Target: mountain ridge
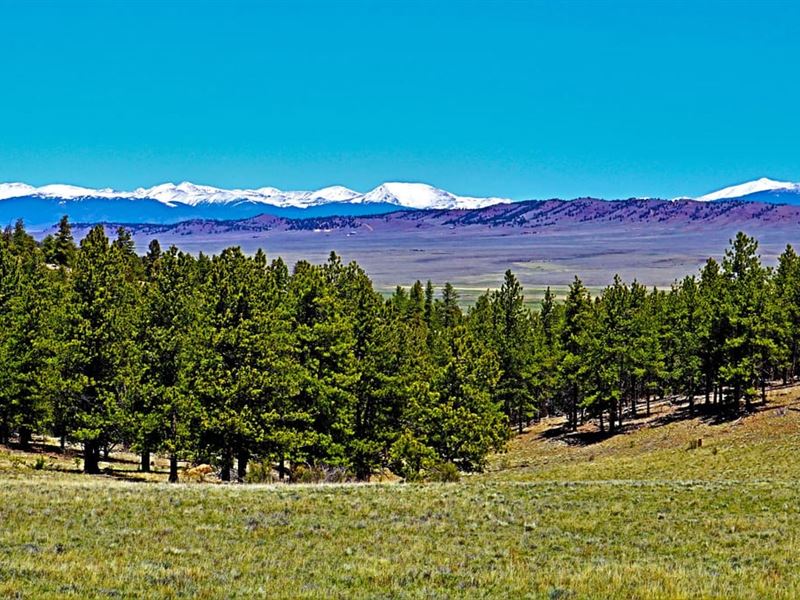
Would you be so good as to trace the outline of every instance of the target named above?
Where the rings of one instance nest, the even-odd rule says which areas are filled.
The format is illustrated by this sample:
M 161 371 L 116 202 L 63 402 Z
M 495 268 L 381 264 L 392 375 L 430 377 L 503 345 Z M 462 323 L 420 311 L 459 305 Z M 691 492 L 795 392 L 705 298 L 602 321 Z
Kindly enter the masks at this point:
M 156 238 L 164 249 L 174 244 L 183 251 L 211 253 L 236 245 L 248 254 L 262 249 L 271 257 L 282 257 L 289 265 L 301 260 L 324 262 L 333 250 L 345 260 L 357 260 L 381 289 L 390 291 L 398 284 L 409 285 L 419 278 L 458 284 L 466 298 L 475 299 L 474 292 L 501 285 L 503 271 L 513 266 L 525 286 L 567 286 L 577 273 L 587 285 L 608 285 L 615 273 L 653 285 L 666 286 L 697 269 L 741 230 L 760 239 L 759 251 L 770 265 L 789 243 L 800 247 L 800 207 L 743 201 L 711 202 L 634 199 L 614 202 L 585 198 L 572 200 L 532 200 L 471 210 L 397 210 L 378 215 L 317 217 L 292 219 L 263 214 L 241 219 L 214 220 L 194 219 L 175 224 L 102 223 L 111 237 L 120 224 L 130 230 L 138 252 L 146 252 L 151 241 Z M 74 237 L 81 239 L 94 223 L 74 223 Z M 39 238 L 54 231 L 54 227 L 36 234 Z
M 348 215 L 332 215 L 301 218 L 287 218 L 266 213 L 239 219 L 191 219 L 172 224 L 105 221 L 101 224 L 111 227 L 124 226 L 135 232 L 160 231 L 164 232 L 177 231 L 184 235 L 199 233 L 263 232 L 279 229 L 287 231 L 314 230 L 355 230 L 363 228 L 374 231 L 387 226 L 419 229 L 429 227 L 456 228 L 467 227 L 504 228 L 539 230 L 601 224 L 632 226 L 657 224 L 661 227 L 701 228 L 719 224 L 748 226 L 761 225 L 800 226 L 800 206 L 733 200 L 722 202 L 707 202 L 696 200 L 633 199 L 612 201 L 595 198 L 577 198 L 570 200 L 530 200 L 469 210 L 451 209 L 396 210 L 380 214 Z M 74 226 L 85 229 L 96 223 L 78 223 Z
M 179 184 L 162 184 L 129 192 L 107 188 L 95 189 L 63 184 L 53 184 L 37 187 L 22 183 L 0 184 L 0 223 L 9 224 L 20 218 L 34 228 L 48 227 L 66 213 L 75 222 L 119 222 L 149 224 L 172 224 L 195 219 L 227 220 L 246 219 L 262 214 L 291 219 L 380 215 L 402 210 L 420 211 L 437 210 L 477 211 L 496 206 L 518 205 L 526 200 L 514 201 L 507 198 L 462 196 L 422 183 L 386 182 L 365 193 L 336 185 L 312 191 L 283 191 L 273 187 L 250 189 L 226 189 L 183 182 Z M 763 178 L 732 186 L 695 198 L 676 198 L 671 200 L 652 198 L 617 200 L 597 199 L 611 204 L 630 201 L 675 202 L 692 201 L 703 203 L 752 202 L 777 205 L 800 205 L 800 184 Z
M 147 188 L 140 188 L 130 191 L 102 188 L 97 189 L 65 184 L 52 184 L 36 187 L 20 182 L 0 183 L 0 200 L 28 197 L 38 197 L 64 200 L 115 199 L 155 200 L 173 208 L 177 204 L 192 206 L 203 204 L 228 204 L 250 202 L 271 206 L 301 208 L 335 202 L 345 202 L 358 204 L 385 203 L 410 208 L 478 208 L 492 204 L 513 202 L 509 198 L 461 196 L 424 183 L 400 182 L 385 182 L 371 190 L 363 193 L 338 185 L 334 185 L 310 191 L 281 190 L 274 187 L 264 187 L 252 189 L 226 189 L 184 181 L 178 184 L 166 183 Z

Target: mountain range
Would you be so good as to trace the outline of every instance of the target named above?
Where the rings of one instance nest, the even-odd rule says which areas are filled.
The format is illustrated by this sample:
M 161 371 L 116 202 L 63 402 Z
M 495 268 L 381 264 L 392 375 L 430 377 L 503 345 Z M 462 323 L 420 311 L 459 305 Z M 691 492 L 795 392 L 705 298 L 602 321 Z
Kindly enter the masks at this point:
M 22 183 L 0 184 L 0 222 L 9 223 L 21 218 L 32 228 L 44 227 L 54 223 L 65 213 L 75 222 L 107 222 L 172 224 L 194 219 L 227 220 L 245 219 L 264 214 L 287 219 L 303 219 L 336 216 L 348 217 L 383 214 L 401 210 L 475 210 L 497 205 L 512 204 L 509 198 L 461 196 L 423 183 L 386 182 L 365 193 L 338 186 L 332 186 L 312 191 L 283 191 L 273 187 L 250 189 L 225 189 L 184 182 L 179 184 L 170 183 L 128 191 L 105 188 L 97 189 L 61 184 L 55 184 L 36 187 Z M 774 204 L 800 204 L 800 184 L 763 178 L 729 187 L 694 199 L 700 202 L 724 202 L 733 200 Z
M 426 184 L 393 182 L 384 183 L 364 194 L 341 186 L 332 186 L 312 191 L 284 191 L 271 187 L 252 189 L 225 189 L 184 182 L 177 185 L 170 183 L 128 191 L 106 188 L 96 189 L 60 184 L 35 187 L 22 183 L 0 184 L 0 221 L 7 222 L 22 218 L 31 226 L 49 225 L 66 213 L 74 221 L 87 222 L 120 221 L 134 223 L 175 223 L 194 218 L 215 219 L 244 218 L 260 214 L 267 214 L 288 218 L 302 218 L 338 215 L 348 216 L 385 213 L 403 209 L 475 209 L 496 204 L 511 203 L 510 199 L 460 196 Z

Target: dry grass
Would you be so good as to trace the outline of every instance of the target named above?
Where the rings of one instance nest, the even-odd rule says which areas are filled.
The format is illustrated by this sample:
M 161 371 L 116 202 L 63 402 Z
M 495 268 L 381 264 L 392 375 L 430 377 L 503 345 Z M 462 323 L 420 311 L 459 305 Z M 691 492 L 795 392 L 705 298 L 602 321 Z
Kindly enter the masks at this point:
M 507 453 L 495 456 L 491 463 L 489 478 L 521 481 L 542 480 L 601 480 L 622 479 L 687 481 L 776 481 L 795 482 L 800 476 L 800 462 L 795 458 L 800 447 L 800 387 L 773 390 L 768 395 L 767 405 L 756 407 L 754 412 L 746 416 L 734 415 L 727 418 L 698 406 L 692 413 L 685 404 L 675 408 L 667 402 L 654 405 L 651 416 L 628 422 L 624 435 L 601 436 L 594 424 L 582 428 L 575 434 L 561 432 L 562 419 L 547 419 L 529 429 L 511 442 Z M 702 447 L 693 448 L 693 443 L 702 438 Z

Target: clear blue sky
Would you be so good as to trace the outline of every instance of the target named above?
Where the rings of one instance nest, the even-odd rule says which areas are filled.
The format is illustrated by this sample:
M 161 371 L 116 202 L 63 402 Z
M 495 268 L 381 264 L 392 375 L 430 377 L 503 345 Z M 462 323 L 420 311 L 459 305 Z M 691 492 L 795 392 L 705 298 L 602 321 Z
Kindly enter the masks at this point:
M 125 188 L 183 179 L 225 187 L 272 185 L 286 189 L 305 189 L 340 183 L 364 191 L 385 180 L 423 181 L 463 194 L 508 196 L 516 198 L 698 194 L 760 176 L 800 180 L 800 2 L 495 2 L 136 2 L 0 1 L 0 181 L 57 182 Z

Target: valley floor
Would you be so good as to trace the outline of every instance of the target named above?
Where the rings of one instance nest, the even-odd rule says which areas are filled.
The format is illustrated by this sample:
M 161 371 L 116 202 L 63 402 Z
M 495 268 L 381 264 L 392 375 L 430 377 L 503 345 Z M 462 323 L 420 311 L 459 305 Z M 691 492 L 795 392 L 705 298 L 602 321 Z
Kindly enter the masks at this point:
M 494 457 L 487 472 L 452 484 L 285 485 L 235 485 L 138 483 L 133 464 L 121 458 L 110 464 L 110 475 L 92 478 L 77 474 L 68 459 L 0 449 L 0 596 L 29 598 L 188 597 L 197 598 L 310 597 L 729 598 L 791 598 L 800 597 L 800 388 L 773 390 L 767 404 L 748 416 L 725 419 L 663 403 L 650 416 L 631 422 L 626 433 L 606 438 L 588 427 L 574 434 L 562 432 L 560 420 L 545 420 L 511 442 L 508 452 Z

